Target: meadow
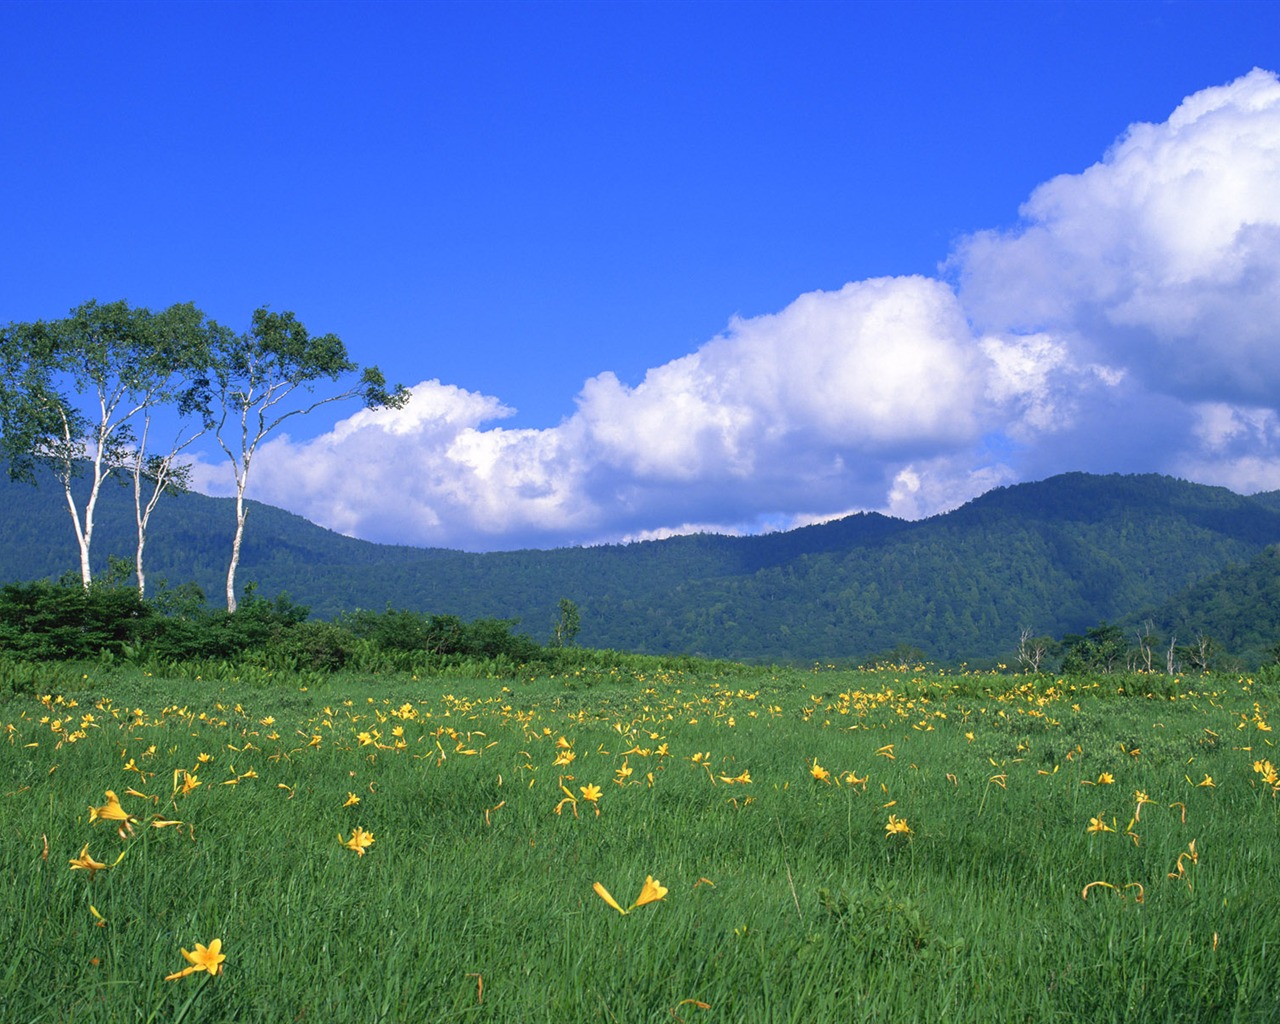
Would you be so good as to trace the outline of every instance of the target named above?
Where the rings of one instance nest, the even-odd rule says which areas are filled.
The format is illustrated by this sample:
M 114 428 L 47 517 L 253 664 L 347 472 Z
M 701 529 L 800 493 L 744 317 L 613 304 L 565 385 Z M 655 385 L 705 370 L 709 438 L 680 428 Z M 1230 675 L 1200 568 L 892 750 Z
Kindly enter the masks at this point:
M 251 675 L 217 680 L 86 671 L 47 688 L 13 687 L 0 704 L 0 949 L 0 1019 L 7 1022 L 444 1021 L 770 1022 L 775 1021 L 1273 1021 L 1280 1017 L 1280 805 L 1272 686 L 1239 676 L 1054 678 L 912 669 L 847 670 L 595 672 L 510 679 Z

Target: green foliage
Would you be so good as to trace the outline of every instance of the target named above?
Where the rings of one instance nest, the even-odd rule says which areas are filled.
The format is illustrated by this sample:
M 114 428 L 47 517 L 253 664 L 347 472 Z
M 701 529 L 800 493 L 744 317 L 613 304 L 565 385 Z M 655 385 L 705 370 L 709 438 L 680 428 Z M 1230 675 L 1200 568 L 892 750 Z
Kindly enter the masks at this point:
M 1061 671 L 1068 674 L 1081 675 L 1097 673 L 1109 674 L 1125 666 L 1125 657 L 1128 650 L 1127 638 L 1121 627 L 1104 623 L 1088 629 L 1084 635 L 1067 635 L 1061 641 L 1064 652 Z
M 954 959 L 961 946 L 939 939 L 930 918 L 927 898 L 902 892 L 903 887 L 890 878 L 881 880 L 865 891 L 840 891 L 834 893 L 824 887 L 817 890 L 818 920 L 841 942 L 857 942 L 864 945 L 876 961 L 888 964 L 906 964 L 916 959 L 941 953 Z
M 568 598 L 561 598 L 559 604 L 559 613 L 553 631 L 551 642 L 552 647 L 563 647 L 572 645 L 581 627 L 581 616 L 577 604 Z
M 332 673 L 343 669 L 352 655 L 354 640 L 348 631 L 333 623 L 313 621 L 297 622 L 273 639 L 267 648 L 266 663 L 273 667 L 302 671 Z
M 97 582 L 86 591 L 73 576 L 56 583 L 44 581 L 6 585 L 0 592 L 0 654 L 27 661 L 122 659 L 154 667 L 223 662 L 232 676 L 244 669 L 333 673 L 352 666 L 371 671 L 431 672 L 462 665 L 484 668 L 481 674 L 515 676 L 525 664 L 539 660 L 544 652 L 531 638 L 514 632 L 513 620 L 479 619 L 468 623 L 454 616 L 424 616 L 409 612 L 357 613 L 334 622 L 308 620 L 308 609 L 283 593 L 268 601 L 249 585 L 236 613 L 224 613 L 196 603 L 193 591 L 178 592 L 151 603 L 140 600 L 136 588 Z
M 431 663 L 431 658 L 448 660 L 457 658 L 504 659 L 517 663 L 536 659 L 542 651 L 529 637 L 511 632 L 517 624 L 515 620 L 480 619 L 467 623 L 454 615 L 426 615 L 388 608 L 383 614 L 361 611 L 344 616 L 339 620 L 357 638 L 367 641 L 383 655 L 400 655 L 398 663 L 409 669 Z
M 1273 660 L 1272 652 L 1280 638 L 1280 546 L 1270 545 L 1250 560 L 1234 563 L 1155 606 L 1148 615 L 1165 634 L 1177 637 L 1185 647 L 1198 647 L 1201 636 L 1216 638 L 1213 642 L 1222 649 L 1243 657 L 1251 665 Z
M 132 588 L 125 589 L 95 585 L 86 590 L 76 579 L 56 583 L 42 581 L 8 584 L 0 588 L 0 650 L 30 661 L 80 659 L 120 656 L 131 650 L 153 613 Z

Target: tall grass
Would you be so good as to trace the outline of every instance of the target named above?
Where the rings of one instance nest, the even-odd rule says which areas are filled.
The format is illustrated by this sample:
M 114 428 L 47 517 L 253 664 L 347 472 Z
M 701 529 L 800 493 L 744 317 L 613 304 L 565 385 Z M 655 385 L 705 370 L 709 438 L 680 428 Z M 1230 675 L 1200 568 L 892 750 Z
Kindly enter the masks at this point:
M 1271 696 L 1246 679 L 1190 679 L 1159 695 L 1113 680 L 1044 681 L 980 675 L 773 671 L 716 679 L 674 668 L 627 673 L 626 679 L 449 680 L 271 678 L 270 684 L 115 674 L 106 687 L 86 670 L 61 690 L 19 692 L 0 707 L 0 869 L 10 882 L 0 900 L 0 1020 L 9 1021 L 1270 1021 L 1280 1006 L 1275 950 L 1280 939 L 1280 799 L 1255 763 L 1272 759 Z M 225 972 L 164 980 L 188 964 L 180 951 L 221 938 Z M 592 891 L 599 881 L 626 907 L 651 875 L 669 889 L 665 899 L 620 915 Z M 109 820 L 88 821 L 111 789 L 137 821 L 123 839 Z M 344 845 L 358 826 L 375 837 L 362 857 Z M 70 869 L 86 844 L 100 871 Z M 911 831 L 886 832 L 891 814 Z M 148 827 L 155 815 L 182 825 Z

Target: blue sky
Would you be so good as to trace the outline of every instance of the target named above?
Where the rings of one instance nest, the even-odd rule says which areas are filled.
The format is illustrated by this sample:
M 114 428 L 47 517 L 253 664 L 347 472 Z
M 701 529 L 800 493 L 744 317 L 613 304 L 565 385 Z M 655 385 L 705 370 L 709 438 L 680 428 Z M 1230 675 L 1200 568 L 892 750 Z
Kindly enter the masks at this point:
M 328 406 L 264 452 L 249 494 L 367 539 L 481 549 L 592 543 L 703 529 L 746 531 L 790 526 L 865 508 L 918 517 L 943 510 L 994 486 L 1068 470 L 1165 472 L 1248 491 L 1280 488 L 1280 97 L 1275 77 L 1280 18 L 1273 5 L 1241 3 L 688 4 L 72 4 L 0 5 L 7 57 L 0 69 L 0 238 L 0 321 L 54 318 L 90 297 L 155 307 L 191 300 L 223 323 L 244 329 L 255 306 L 292 310 L 315 332 L 338 332 L 356 358 L 415 388 L 415 398 L 399 417 Z M 210 449 L 197 469 L 203 488 L 225 494 L 227 476 Z

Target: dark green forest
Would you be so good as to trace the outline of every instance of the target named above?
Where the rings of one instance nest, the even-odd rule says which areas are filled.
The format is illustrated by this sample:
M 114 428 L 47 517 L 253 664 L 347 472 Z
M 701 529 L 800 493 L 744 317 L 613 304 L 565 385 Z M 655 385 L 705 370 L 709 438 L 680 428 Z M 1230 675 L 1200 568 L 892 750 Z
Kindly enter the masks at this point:
M 946 664 L 1013 662 L 1023 634 L 1050 639 L 1048 665 L 1065 654 L 1061 642 L 1108 623 L 1133 645 L 1140 630 L 1151 647 L 1211 638 L 1216 652 L 1252 665 L 1269 662 L 1280 635 L 1280 498 L 1244 495 L 1157 475 L 1104 476 L 1073 473 L 991 491 L 952 512 L 912 523 L 869 513 L 787 532 L 748 537 L 698 535 L 621 545 L 479 554 L 374 544 L 343 537 L 276 508 L 252 504 L 240 573 L 266 601 L 286 597 L 321 620 L 361 610 L 511 621 L 540 643 L 552 635 L 562 599 L 573 600 L 582 617 L 577 642 L 587 647 L 655 654 L 688 654 L 762 662 L 862 662 L 904 651 Z M 194 583 L 205 595 L 219 595 L 235 523 L 231 501 L 189 493 L 165 498 L 156 510 L 148 543 L 149 594 L 186 593 Z M 76 567 L 76 546 L 60 488 L 50 480 L 38 486 L 0 481 L 0 581 L 55 579 Z M 133 513 L 129 488 L 109 485 L 100 500 L 93 550 L 99 573 L 112 557 L 133 559 Z

